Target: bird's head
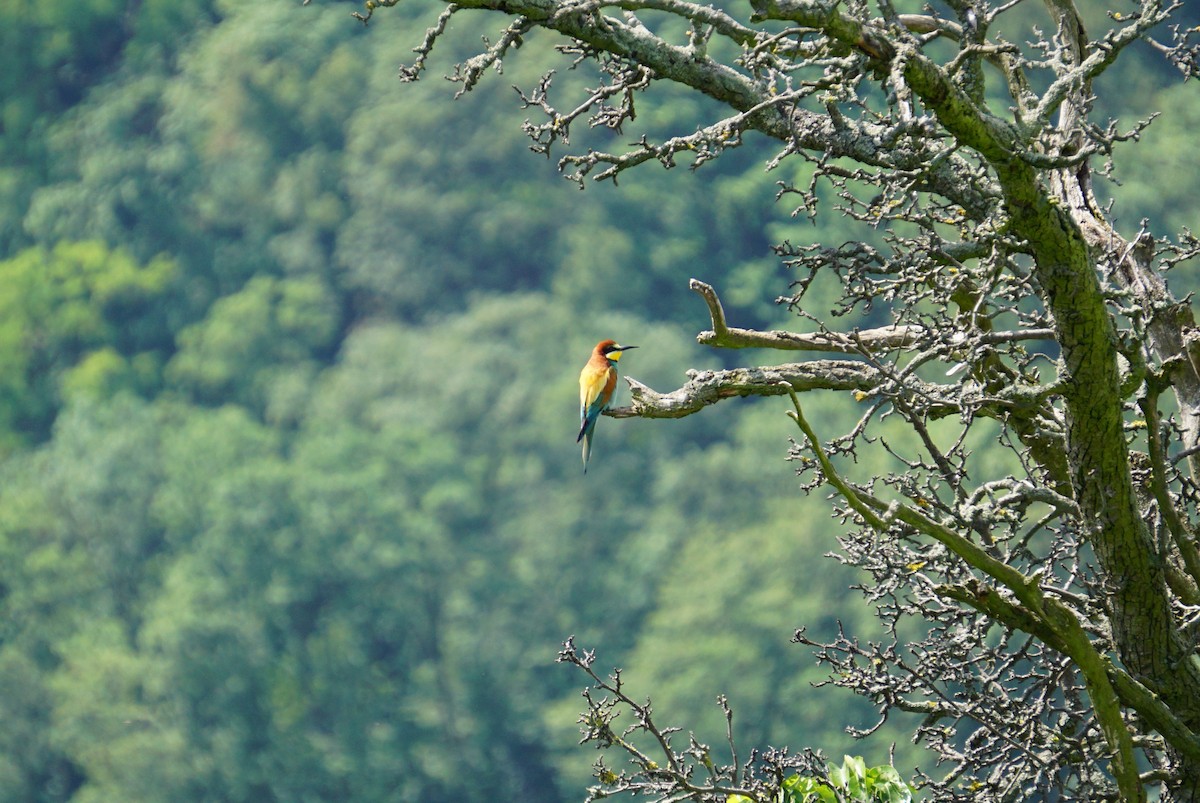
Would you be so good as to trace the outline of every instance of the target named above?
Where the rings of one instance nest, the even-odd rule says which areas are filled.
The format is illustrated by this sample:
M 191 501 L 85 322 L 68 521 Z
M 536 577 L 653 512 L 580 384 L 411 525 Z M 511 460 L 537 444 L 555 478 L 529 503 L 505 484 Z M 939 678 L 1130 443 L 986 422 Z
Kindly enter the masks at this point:
M 622 346 L 612 340 L 606 340 L 599 343 L 595 350 L 611 362 L 617 362 L 625 351 L 636 348 L 638 346 Z

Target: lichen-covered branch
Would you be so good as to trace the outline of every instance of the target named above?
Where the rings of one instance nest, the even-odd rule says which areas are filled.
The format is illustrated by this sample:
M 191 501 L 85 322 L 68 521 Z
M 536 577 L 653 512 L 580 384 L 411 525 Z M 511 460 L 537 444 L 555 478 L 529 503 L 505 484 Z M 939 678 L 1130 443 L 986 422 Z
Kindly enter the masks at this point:
M 696 279 L 691 279 L 688 286 L 704 299 L 709 308 L 714 329 L 698 333 L 697 340 L 700 344 L 724 348 L 767 348 L 785 350 L 861 354 L 905 349 L 929 342 L 933 335 L 928 329 L 914 325 L 891 325 L 846 333 L 829 331 L 813 333 L 799 333 L 779 330 L 761 331 L 727 326 L 719 297 L 711 286 Z M 1054 331 L 1048 327 L 1016 331 L 989 331 L 979 335 L 980 343 L 990 345 L 1027 340 L 1053 340 Z M 962 349 L 967 338 L 965 334 L 954 344 Z
M 609 408 L 604 414 L 616 418 L 679 418 L 696 413 L 711 404 L 737 397 L 786 395 L 788 387 L 797 392 L 821 390 L 851 392 L 857 401 L 864 401 L 878 394 L 885 395 L 902 392 L 921 397 L 924 414 L 934 419 L 962 413 L 965 405 L 979 415 L 1001 418 L 1020 413 L 1023 409 L 1037 405 L 1049 389 L 1038 387 L 1012 387 L 999 390 L 994 396 L 981 394 L 964 399 L 954 386 L 909 379 L 900 389 L 885 375 L 865 362 L 853 360 L 814 360 L 773 366 L 707 371 L 688 371 L 688 382 L 674 391 L 661 394 L 632 377 L 624 377 L 632 393 L 632 404 L 628 407 Z

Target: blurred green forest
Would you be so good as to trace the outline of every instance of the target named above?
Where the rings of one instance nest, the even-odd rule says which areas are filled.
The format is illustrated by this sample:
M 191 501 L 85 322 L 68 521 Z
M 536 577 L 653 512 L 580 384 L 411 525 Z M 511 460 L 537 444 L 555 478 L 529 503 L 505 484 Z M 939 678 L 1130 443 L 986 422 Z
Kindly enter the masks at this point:
M 741 743 L 855 751 L 880 764 L 898 740 L 897 764 L 920 762 L 900 725 L 854 745 L 842 729 L 873 724 L 871 708 L 841 692 L 811 687 L 823 674 L 788 638 L 795 627 L 880 637 L 851 576 L 829 557 L 838 530 L 823 499 L 804 498 L 784 457 L 791 432 L 781 403 L 728 402 L 680 422 L 601 421 L 591 473 L 583 477 L 576 442 L 578 369 L 601 337 L 637 344 L 622 369 L 662 391 L 684 382 L 684 371 L 765 357 L 704 352 L 693 339 L 707 324 L 703 304 L 685 289 L 690 275 L 716 284 L 736 325 L 802 327 L 772 303 L 790 280 L 768 249 L 773 241 L 838 243 L 870 236 L 834 215 L 794 219 L 764 167 L 773 146 L 754 141 L 693 173 L 647 168 L 584 192 L 527 149 L 515 85 L 530 88 L 553 57 L 551 41 L 535 37 L 483 89 L 451 102 L 456 86 L 439 79 L 500 22 L 455 31 L 421 83 L 402 86 L 396 74 L 439 9 L 414 3 L 363 27 L 349 17 L 356 4 L 275 0 L 0 0 L 0 799 L 8 801 L 562 801 L 580 798 L 593 754 L 576 746 L 580 677 L 552 663 L 559 643 L 571 634 L 654 698 L 659 717 L 719 743 L 724 725 L 715 696 L 728 694 Z M 1200 101 L 1145 52 L 1104 79 L 1101 104 L 1112 113 L 1172 112 L 1118 154 L 1117 219 L 1132 231 L 1147 216 L 1166 233 L 1194 218 L 1194 136 Z M 656 86 L 638 116 L 650 133 L 691 132 L 710 110 L 701 99 Z M 834 431 L 855 421 L 853 399 L 815 397 L 806 408 Z M 565 97 L 594 77 L 561 68 L 554 87 Z M 601 132 L 578 131 L 574 148 L 607 141 Z

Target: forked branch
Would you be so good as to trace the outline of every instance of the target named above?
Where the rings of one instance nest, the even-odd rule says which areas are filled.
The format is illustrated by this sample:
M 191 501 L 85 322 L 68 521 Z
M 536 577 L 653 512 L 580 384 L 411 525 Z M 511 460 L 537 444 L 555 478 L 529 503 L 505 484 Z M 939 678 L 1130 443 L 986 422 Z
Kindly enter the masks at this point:
M 773 349 L 858 354 L 909 348 L 931 340 L 931 332 L 925 327 L 913 324 L 897 324 L 846 333 L 827 331 L 812 333 L 799 333 L 781 330 L 760 331 L 728 326 L 720 299 L 711 285 L 693 278 L 689 282 L 689 287 L 704 299 L 710 312 L 713 329 L 700 332 L 696 338 L 700 344 L 725 348 L 769 348 Z M 979 335 L 979 341 L 988 345 L 1026 340 L 1049 340 L 1054 338 L 1054 330 L 1047 328 L 1034 328 L 1024 330 L 984 332 Z

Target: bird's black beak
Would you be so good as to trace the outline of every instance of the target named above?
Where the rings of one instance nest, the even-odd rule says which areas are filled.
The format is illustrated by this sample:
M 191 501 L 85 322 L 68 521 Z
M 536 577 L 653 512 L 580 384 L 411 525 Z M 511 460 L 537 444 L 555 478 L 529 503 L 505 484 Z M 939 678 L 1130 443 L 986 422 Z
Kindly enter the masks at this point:
M 621 346 L 619 350 L 621 351 L 625 351 L 633 349 L 638 348 L 638 346 Z

